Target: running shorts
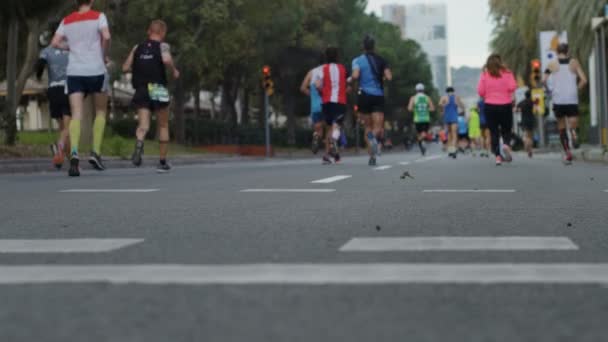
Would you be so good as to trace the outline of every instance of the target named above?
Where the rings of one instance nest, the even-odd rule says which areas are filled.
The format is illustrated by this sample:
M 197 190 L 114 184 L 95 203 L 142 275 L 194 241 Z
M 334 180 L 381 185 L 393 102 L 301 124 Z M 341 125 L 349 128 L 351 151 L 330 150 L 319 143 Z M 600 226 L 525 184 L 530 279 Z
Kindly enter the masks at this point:
M 364 114 L 379 113 L 384 113 L 385 109 L 385 100 L 384 96 L 376 96 L 367 94 L 361 90 L 358 97 L 358 104 L 359 112 Z
M 311 114 L 311 120 L 313 124 L 314 125 L 318 124 L 318 123 L 323 121 L 324 117 L 322 112 L 316 112 Z
M 63 116 L 70 116 L 71 114 L 69 99 L 64 86 L 57 86 L 48 88 L 47 95 L 49 102 L 49 109 L 51 118 L 59 120 L 63 118 Z
M 559 105 L 555 104 L 554 107 L 555 116 L 558 118 L 571 117 L 578 117 L 579 115 L 579 106 L 575 104 L 571 105 Z
M 341 124 L 345 117 L 347 109 L 346 105 L 341 104 L 337 103 L 323 103 L 323 114 L 325 121 L 328 125 L 332 125 L 335 123 Z
M 136 109 L 146 109 L 150 111 L 155 111 L 169 107 L 170 102 L 168 96 L 168 92 L 166 98 L 162 100 L 156 99 L 151 99 L 149 87 L 143 87 L 138 87 L 135 91 L 134 96 L 132 100 L 132 106 Z
M 68 93 L 69 95 L 77 93 L 84 93 L 85 95 L 99 93 L 107 93 L 108 89 L 108 82 L 106 79 L 106 75 L 101 75 L 97 76 L 68 76 L 67 81 Z
M 415 127 L 417 132 L 420 133 L 428 133 L 428 132 L 430 128 L 430 123 L 415 123 Z

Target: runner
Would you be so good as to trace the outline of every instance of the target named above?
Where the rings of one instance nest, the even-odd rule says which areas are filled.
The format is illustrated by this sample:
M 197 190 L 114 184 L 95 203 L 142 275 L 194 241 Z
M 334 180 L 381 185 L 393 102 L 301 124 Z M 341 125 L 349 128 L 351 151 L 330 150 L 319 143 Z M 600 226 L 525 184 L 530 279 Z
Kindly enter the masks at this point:
M 535 127 L 536 120 L 534 116 L 534 104 L 532 98 L 531 91 L 528 90 L 525 95 L 525 99 L 518 104 L 517 109 L 521 114 L 521 126 L 524 131 L 524 143 L 525 149 L 528 154 L 529 158 L 533 158 L 533 139 Z
M 465 113 L 460 113 L 458 117 L 458 149 L 460 153 L 464 154 L 470 148 L 469 133 L 468 122 Z
M 479 112 L 477 107 L 470 108 L 470 114 L 468 124 L 468 137 L 471 145 L 471 149 L 474 157 L 478 153 L 482 154 L 482 133 L 481 128 L 480 117 Z
M 439 104 L 443 113 L 444 122 L 448 130 L 448 156 L 456 160 L 457 156 L 458 128 L 458 121 L 459 113 L 465 111 L 465 107 L 460 97 L 455 95 L 455 89 L 449 86 L 446 90 L 447 95 L 442 97 Z
M 481 144 L 482 151 L 480 155 L 482 157 L 489 158 L 490 154 L 491 146 L 491 133 L 487 124 L 487 119 L 485 113 L 485 104 L 483 98 L 478 101 L 477 107 L 479 115 L 480 120 L 481 132 L 482 135 L 481 140 Z
M 517 87 L 514 75 L 503 63 L 501 56 L 493 53 L 488 59 L 478 85 L 478 93 L 484 100 L 486 117 L 491 133 L 492 150 L 496 157 L 496 166 L 502 165 L 503 161 L 511 162 L 512 158 L 511 147 L 510 147 L 513 125 L 513 95 Z M 501 149 L 501 136 L 503 144 Z
M 179 78 L 180 74 L 174 64 L 169 45 L 164 42 L 167 32 L 167 24 L 161 20 L 155 20 L 149 26 L 147 40 L 135 46 L 123 66 L 123 72 L 133 71 L 132 82 L 135 92 L 132 102 L 137 111 L 139 123 L 136 133 L 137 140 L 132 159 L 133 164 L 138 167 L 142 165 L 142 158 L 144 151 L 144 142 L 149 130 L 151 113 L 155 113 L 158 119 L 159 132 L 160 160 L 157 169 L 158 173 L 165 173 L 171 171 L 171 166 L 167 163 L 168 145 L 170 140 L 169 129 L 169 109 L 170 99 L 166 74 L 166 67 L 169 68 L 174 79 Z
M 335 163 L 339 163 L 341 159 L 338 149 L 338 142 L 341 136 L 341 125 L 345 117 L 347 109 L 346 105 L 347 101 L 347 82 L 346 69 L 343 64 L 339 64 L 338 53 L 338 48 L 331 47 L 326 50 L 326 60 L 327 64 L 323 65 L 322 71 L 315 82 L 322 95 L 322 105 L 325 122 L 327 126 L 326 133 L 326 153 L 322 159 L 324 164 L 332 164 L 332 156 Z
M 546 72 L 544 81 L 548 84 L 548 87 L 552 94 L 555 114 L 558 120 L 558 127 L 560 131 L 560 138 L 565 152 L 564 163 L 571 164 L 573 159 L 568 135 L 568 127 L 572 138 L 572 144 L 575 149 L 579 148 L 578 134 L 579 100 L 578 91 L 584 89 L 588 82 L 585 74 L 579 62 L 575 59 L 570 57 L 568 44 L 561 44 L 558 48 L 558 60 L 550 63 Z
M 324 124 L 322 108 L 322 101 L 320 93 L 315 84 L 315 80 L 319 78 L 319 74 L 322 73 L 323 67 L 322 67 L 325 62 L 325 58 L 322 54 L 319 62 L 319 66 L 309 71 L 301 85 L 301 92 L 310 97 L 311 107 L 311 112 L 310 116 L 314 131 L 313 133 L 312 148 L 313 154 L 317 154 L 320 148 L 324 133 Z
M 365 134 L 370 157 L 368 165 L 373 166 L 377 165 L 377 157 L 379 150 L 379 143 L 384 139 L 384 109 L 385 103 L 384 80 L 392 81 L 392 73 L 386 61 L 375 53 L 375 40 L 369 35 L 364 38 L 363 45 L 364 53 L 353 60 L 352 67 L 352 81 L 359 81 L 358 102 L 358 108 L 362 116 L 362 120 L 365 124 Z
M 102 13 L 91 10 L 94 0 L 77 0 L 78 10 L 70 15 L 64 18 L 56 32 L 51 45 L 56 48 L 66 48 L 66 42 L 69 49 L 69 61 L 67 69 L 67 92 L 69 96 L 72 115 L 72 119 L 69 126 L 69 132 L 71 148 L 69 176 L 74 177 L 80 176 L 79 161 L 79 147 L 84 101 L 85 95 L 93 95 L 96 113 L 93 130 L 93 146 L 89 162 L 97 170 L 101 171 L 105 170 L 100 154 L 105 127 L 108 101 L 107 89 L 108 85 L 106 65 L 109 61 L 107 54 L 111 37 L 106 16 Z
M 409 112 L 413 113 L 414 118 L 413 119 L 417 133 L 417 141 L 422 155 L 425 156 L 427 151 L 426 142 L 430 127 L 430 119 L 431 121 L 430 113 L 435 111 L 435 107 L 430 97 L 425 94 L 425 89 L 424 85 L 420 83 L 421 84 L 416 85 L 416 90 L 417 94 L 411 97 L 409 102 L 408 109 Z
M 59 128 L 59 137 L 56 143 L 50 146 L 53 156 L 53 164 L 58 170 L 63 167 L 66 152 L 69 153 L 68 142 L 71 117 L 69 99 L 66 93 L 68 57 L 69 53 L 64 49 L 59 49 L 52 46 L 49 46 L 41 51 L 39 59 L 36 66 L 36 77 L 40 81 L 45 69 L 48 68 L 48 88 L 47 95 L 49 103 L 49 109 L 51 118 L 57 121 Z M 52 29 L 54 33 L 58 29 L 59 23 L 55 23 Z

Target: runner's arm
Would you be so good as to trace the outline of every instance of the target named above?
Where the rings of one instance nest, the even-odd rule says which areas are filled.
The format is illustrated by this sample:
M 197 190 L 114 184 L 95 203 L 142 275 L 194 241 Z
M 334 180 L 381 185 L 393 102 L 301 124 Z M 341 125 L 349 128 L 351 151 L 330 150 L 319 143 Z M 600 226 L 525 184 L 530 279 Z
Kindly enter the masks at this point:
M 436 108 L 433 102 L 433 101 L 430 96 L 427 96 L 429 104 L 429 108 L 430 112 L 435 112 L 436 110 Z
M 178 79 L 180 77 L 180 73 L 175 64 L 171 53 L 169 44 L 163 43 L 161 45 L 162 62 L 170 69 L 171 74 L 172 74 L 174 79 Z
M 408 112 L 413 112 L 414 110 L 414 97 L 411 97 L 408 105 Z
M 128 57 L 124 63 L 122 69 L 124 73 L 127 73 L 131 71 L 134 59 L 134 54 L 137 47 L 136 45 L 131 51 Z
M 310 87 L 312 76 L 312 71 L 309 71 L 302 83 L 300 89 L 300 91 L 304 94 L 308 96 L 310 96 Z
M 393 77 L 392 72 L 390 68 L 386 68 L 385 70 L 384 68 L 384 76 L 385 80 L 390 81 L 392 81 Z
M 456 99 L 457 104 L 459 108 L 461 111 L 462 112 L 466 112 L 466 108 L 461 98 L 457 96 Z
M 579 78 L 579 82 L 578 86 L 581 90 L 588 84 L 588 80 L 586 75 L 582 67 L 578 61 L 577 60 L 573 60 L 574 64 L 575 64 L 576 72 Z

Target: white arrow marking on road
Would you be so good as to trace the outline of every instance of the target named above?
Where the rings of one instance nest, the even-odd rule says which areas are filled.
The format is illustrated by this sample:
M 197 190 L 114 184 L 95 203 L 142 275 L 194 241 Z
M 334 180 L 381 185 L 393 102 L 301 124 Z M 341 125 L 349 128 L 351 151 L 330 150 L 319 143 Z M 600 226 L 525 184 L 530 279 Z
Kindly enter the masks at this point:
M 385 165 L 387 166 L 382 166 L 374 168 L 373 170 L 376 171 L 383 171 L 388 170 L 393 168 L 393 166 L 389 165 Z
M 8 254 L 13 253 L 17 254 L 22 253 L 32 254 L 43 253 L 101 253 L 114 251 L 120 249 L 137 244 L 142 243 L 144 239 L 50 239 L 44 240 L 0 240 L 0 253 Z
M 419 251 L 526 251 L 549 250 L 577 250 L 580 248 L 568 238 L 564 237 L 410 237 L 384 237 L 380 238 L 355 238 L 350 241 L 339 250 L 342 252 L 389 252 L 394 251 L 398 252 Z
M 0 266 L 0 284 L 6 285 L 64 283 L 107 283 L 120 285 L 131 284 L 160 285 L 303 285 L 374 285 L 397 284 L 565 284 L 575 285 L 588 284 L 603 285 L 608 284 L 608 264 L 509 264 L 501 263 L 493 264 L 482 264 L 262 264 L 240 265 L 89 265 L 73 266 Z
M 482 190 L 474 189 L 438 189 L 434 190 L 424 190 L 423 193 L 515 193 L 516 191 L 517 190 L 509 189 L 480 189 Z
M 68 190 L 63 190 L 59 193 L 146 193 L 159 192 L 161 189 L 70 189 Z
M 246 190 L 242 190 L 239 192 L 246 193 L 329 193 L 336 192 L 336 190 L 334 189 L 244 189 Z
M 312 184 L 328 184 L 352 178 L 352 175 L 341 175 L 333 177 L 317 180 L 310 183 Z

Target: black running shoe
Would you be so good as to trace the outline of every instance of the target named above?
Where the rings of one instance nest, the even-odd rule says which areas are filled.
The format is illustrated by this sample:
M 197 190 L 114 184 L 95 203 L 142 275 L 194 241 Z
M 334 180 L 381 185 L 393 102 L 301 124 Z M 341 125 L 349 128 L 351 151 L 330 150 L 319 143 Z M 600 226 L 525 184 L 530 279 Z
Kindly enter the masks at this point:
M 168 173 L 171 171 L 171 167 L 170 164 L 165 161 L 160 161 L 157 167 L 157 173 Z
M 143 161 L 142 157 L 144 152 L 144 142 L 142 141 L 137 141 L 136 144 L 134 152 L 132 156 L 132 162 L 134 166 L 139 167 L 142 165 Z
M 103 171 L 106 169 L 103 163 L 101 158 L 97 153 L 93 152 L 92 151 L 89 159 L 89 163 L 93 166 L 93 168 L 99 171 Z
M 336 154 L 334 157 L 334 161 L 337 165 L 338 164 L 341 162 L 341 158 L 340 154 Z
M 329 156 L 328 155 L 324 155 L 322 159 L 323 166 L 324 165 L 329 165 L 333 164 L 333 163 Z
M 73 154 L 71 157 L 70 162 L 70 168 L 68 173 L 70 177 L 80 177 L 79 159 L 78 155 Z
M 377 166 L 377 161 L 375 157 L 370 157 L 370 159 L 368 165 L 371 166 Z
M 426 156 L 427 150 L 428 149 L 424 146 L 424 142 L 423 144 L 421 144 L 420 148 L 422 156 Z

